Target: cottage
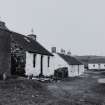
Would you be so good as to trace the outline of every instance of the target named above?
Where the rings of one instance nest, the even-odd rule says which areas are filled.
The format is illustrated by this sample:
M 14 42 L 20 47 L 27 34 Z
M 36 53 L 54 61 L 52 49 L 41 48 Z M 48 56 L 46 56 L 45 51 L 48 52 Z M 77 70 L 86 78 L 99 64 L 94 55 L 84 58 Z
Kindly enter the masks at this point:
M 88 60 L 88 69 L 91 70 L 105 70 L 105 58 L 96 58 L 98 59 L 94 59 Z
M 105 70 L 105 57 L 103 56 L 94 56 L 90 55 L 92 56 L 74 56 L 84 64 L 86 69 L 91 70 Z
M 68 70 L 68 76 L 71 77 L 78 76 L 82 74 L 83 74 L 84 70 L 84 65 L 79 61 L 77 59 L 70 55 L 70 53 L 66 54 L 65 53 L 65 52 L 58 53 L 54 52 L 56 53 L 53 52 L 57 50 L 54 50 L 52 51 L 54 55 L 53 60 L 53 70 L 56 70 L 60 68 L 61 69 L 62 68 L 66 68 L 64 69 Z
M 53 73 L 51 69 L 51 63 L 50 65 L 51 59 L 53 55 L 47 50 L 37 41 L 36 40 L 36 35 L 30 35 L 26 36 L 9 30 L 6 27 L 4 23 L 3 26 L 5 28 L 0 28 L 0 60 L 0 72 L 3 71 L 2 73 L 7 72 L 7 70 L 10 74 L 15 75 L 26 75 L 43 76 L 48 76 L 53 75 Z

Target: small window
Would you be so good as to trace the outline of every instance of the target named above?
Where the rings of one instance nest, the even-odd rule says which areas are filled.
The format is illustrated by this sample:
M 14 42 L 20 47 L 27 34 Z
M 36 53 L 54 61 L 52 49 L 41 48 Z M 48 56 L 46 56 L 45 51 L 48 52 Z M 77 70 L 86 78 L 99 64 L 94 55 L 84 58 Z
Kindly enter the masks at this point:
M 105 68 L 105 65 L 104 66 Z
M 33 54 L 33 66 L 35 69 L 36 63 L 36 54 Z
M 92 66 L 95 67 L 95 65 Z

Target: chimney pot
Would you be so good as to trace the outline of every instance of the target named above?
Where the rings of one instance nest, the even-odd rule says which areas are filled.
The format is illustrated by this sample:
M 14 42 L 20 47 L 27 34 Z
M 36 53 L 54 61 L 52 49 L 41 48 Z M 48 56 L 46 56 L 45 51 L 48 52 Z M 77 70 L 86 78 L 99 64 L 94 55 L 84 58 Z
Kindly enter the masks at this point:
M 52 47 L 51 50 L 52 53 L 56 53 L 56 47 Z
M 63 49 L 61 49 L 61 53 L 64 54 L 65 54 L 65 50 Z

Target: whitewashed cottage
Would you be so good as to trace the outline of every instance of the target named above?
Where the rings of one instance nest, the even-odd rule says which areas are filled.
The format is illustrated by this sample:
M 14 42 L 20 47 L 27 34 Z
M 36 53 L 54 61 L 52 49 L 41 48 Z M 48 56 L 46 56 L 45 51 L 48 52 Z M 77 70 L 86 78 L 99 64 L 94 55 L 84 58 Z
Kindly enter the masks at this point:
M 105 70 L 105 58 L 98 58 L 96 59 L 92 59 L 88 60 L 88 69 L 91 70 Z
M 84 65 L 74 57 L 69 54 L 71 53 L 65 54 L 65 52 L 58 53 L 56 52 L 56 48 L 53 48 L 52 51 L 54 56 L 53 59 L 53 70 L 56 70 L 60 68 L 67 68 L 68 72 L 68 75 L 69 77 L 73 77 L 78 76 L 84 73 Z
M 30 40 L 33 47 L 34 47 L 33 50 L 34 51 L 26 51 L 26 65 L 25 69 L 26 71 L 26 75 L 30 75 L 33 74 L 35 76 L 50 76 L 54 74 L 53 70 L 52 69 L 52 65 L 51 65 L 52 63 L 53 55 L 40 44 L 36 41 L 36 35 L 28 35 L 29 40 Z
M 25 75 L 42 76 L 50 76 L 54 74 L 51 67 L 51 63 L 53 55 L 40 44 L 36 39 L 36 35 L 29 35 L 27 36 L 19 34 L 18 33 L 12 32 L 14 34 L 11 36 L 12 42 L 12 49 L 15 49 L 13 50 L 12 50 L 13 56 L 11 60 L 12 60 L 12 67 L 11 65 L 12 70 L 10 71 L 13 71 L 12 74 L 19 74 L 19 76 L 22 72 L 22 70 L 24 71 Z M 13 47 L 16 46 L 15 48 Z M 16 62 L 15 64 L 13 63 Z

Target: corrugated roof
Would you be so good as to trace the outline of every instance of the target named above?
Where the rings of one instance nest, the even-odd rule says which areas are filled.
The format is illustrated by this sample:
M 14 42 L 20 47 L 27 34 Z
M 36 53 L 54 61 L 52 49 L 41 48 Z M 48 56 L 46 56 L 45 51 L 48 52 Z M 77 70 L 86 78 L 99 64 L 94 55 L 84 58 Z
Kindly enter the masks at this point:
M 63 59 L 70 65 L 81 65 L 82 63 L 75 58 L 69 55 L 65 55 L 65 54 L 58 53 L 59 56 Z

